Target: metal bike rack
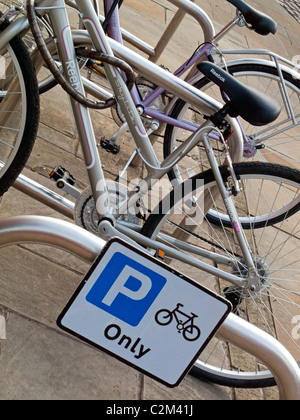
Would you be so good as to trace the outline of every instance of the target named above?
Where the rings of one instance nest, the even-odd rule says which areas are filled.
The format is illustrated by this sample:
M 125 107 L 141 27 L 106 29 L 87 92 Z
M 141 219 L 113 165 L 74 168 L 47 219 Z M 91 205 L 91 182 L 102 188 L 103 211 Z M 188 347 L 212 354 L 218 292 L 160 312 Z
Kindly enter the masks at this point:
M 121 28 L 121 32 L 124 40 L 149 56 L 149 60 L 156 63 L 164 51 L 186 15 L 187 14 L 194 18 L 200 23 L 204 23 L 204 28 L 208 28 L 211 30 L 204 29 L 204 35 L 205 39 L 210 39 L 213 33 L 213 28 L 211 28 L 209 22 L 204 11 L 194 4 L 195 0 L 167 0 L 178 8 L 176 12 L 157 43 L 154 47 L 148 44 L 125 29 Z M 104 21 L 104 16 L 99 16 L 99 20 Z M 72 5 L 72 2 L 66 2 Z
M 0 247 L 16 244 L 25 243 L 40 243 L 53 246 L 64 250 L 91 264 L 105 245 L 105 241 L 88 232 L 83 229 L 68 222 L 53 218 L 38 216 L 22 216 L 18 217 L 8 218 L 0 220 Z M 219 330 L 217 335 L 222 339 L 228 341 L 258 358 L 263 363 L 267 366 L 272 373 L 278 386 L 281 400 L 300 400 L 300 368 L 294 359 L 284 346 L 268 334 L 231 313 Z
M 122 36 L 124 40 L 144 53 L 148 55 L 150 61 L 156 63 L 164 51 L 186 15 L 187 14 L 194 18 L 202 27 L 205 39 L 208 40 L 212 38 L 214 31 L 209 19 L 204 11 L 198 6 L 194 4 L 196 0 L 166 0 L 170 3 L 179 8 L 178 9 L 169 23 L 155 46 L 150 45 L 138 37 L 121 27 Z M 72 0 L 66 0 L 66 4 L 71 7 L 76 8 Z M 105 17 L 99 14 L 99 19 L 102 23 L 105 19 Z

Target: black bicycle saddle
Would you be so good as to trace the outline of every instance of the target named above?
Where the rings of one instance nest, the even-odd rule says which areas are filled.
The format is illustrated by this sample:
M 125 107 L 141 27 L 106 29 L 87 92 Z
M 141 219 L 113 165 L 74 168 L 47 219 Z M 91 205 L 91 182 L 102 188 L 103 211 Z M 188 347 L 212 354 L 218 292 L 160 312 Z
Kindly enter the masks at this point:
M 239 116 L 254 126 L 261 126 L 266 125 L 274 121 L 279 117 L 281 110 L 281 106 L 274 99 L 259 91 L 243 84 L 228 73 L 213 63 L 207 62 L 203 62 L 197 65 L 198 70 L 208 79 L 217 85 L 228 97 L 224 100 L 230 105 L 229 115 L 233 117 Z
M 259 11 L 247 4 L 242 0 L 226 0 L 234 6 L 241 12 L 245 19 L 247 23 L 251 26 L 254 31 L 261 35 L 269 35 L 270 33 L 275 34 L 277 30 L 277 24 L 272 18 L 265 14 Z

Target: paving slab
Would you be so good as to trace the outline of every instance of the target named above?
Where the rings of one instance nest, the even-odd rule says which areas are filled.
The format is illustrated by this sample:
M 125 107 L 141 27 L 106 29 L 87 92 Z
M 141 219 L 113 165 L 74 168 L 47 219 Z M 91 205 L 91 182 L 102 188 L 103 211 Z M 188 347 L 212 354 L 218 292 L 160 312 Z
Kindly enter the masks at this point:
M 222 400 L 232 399 L 230 389 L 215 386 L 187 377 L 180 386 L 174 390 L 158 384 L 103 353 L 60 331 L 56 325 L 56 319 L 84 276 L 68 267 L 65 262 L 66 254 L 60 265 L 51 255 L 51 249 L 48 250 L 47 257 L 38 255 L 36 249 L 32 250 L 18 245 L 1 249 L 0 256 L 1 275 L 0 286 L 2 291 L 0 306 L 9 316 L 6 329 L 7 340 L 2 340 L 0 362 L 0 399 L 27 399 L 31 400 L 50 399 L 77 399 L 120 400 L 129 399 L 134 400 L 145 399 Z
M 7 340 L 2 344 L 0 370 L 0 400 L 139 400 L 141 393 L 141 375 L 102 352 L 101 353 L 82 343 L 50 329 L 26 316 L 15 313 L 10 313 L 7 330 Z

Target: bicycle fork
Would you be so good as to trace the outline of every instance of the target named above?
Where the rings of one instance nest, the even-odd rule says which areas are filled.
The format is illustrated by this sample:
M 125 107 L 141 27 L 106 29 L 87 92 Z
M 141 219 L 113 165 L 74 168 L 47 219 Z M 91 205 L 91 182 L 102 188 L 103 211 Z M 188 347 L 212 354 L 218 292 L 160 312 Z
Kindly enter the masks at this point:
M 248 287 L 251 291 L 255 291 L 259 285 L 259 275 L 256 268 L 249 245 L 248 241 L 245 235 L 244 230 L 240 222 L 236 208 L 232 200 L 232 196 L 235 192 L 236 196 L 240 191 L 233 167 L 231 158 L 229 153 L 226 153 L 226 161 L 234 184 L 233 189 L 227 189 L 224 184 L 222 176 L 220 172 L 218 163 L 209 140 L 209 136 L 207 133 L 203 135 L 203 142 L 205 150 L 217 184 L 218 189 L 227 211 L 244 258 L 248 271 L 248 275 L 246 287 Z M 227 147 L 226 143 L 224 147 Z

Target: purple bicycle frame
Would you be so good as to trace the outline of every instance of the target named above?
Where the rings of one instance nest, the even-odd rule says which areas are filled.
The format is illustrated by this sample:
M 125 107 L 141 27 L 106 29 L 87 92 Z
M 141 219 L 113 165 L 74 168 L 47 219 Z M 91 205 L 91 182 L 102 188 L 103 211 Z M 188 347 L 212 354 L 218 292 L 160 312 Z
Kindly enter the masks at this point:
M 194 133 L 199 127 L 198 125 L 191 122 L 178 120 L 171 117 L 162 112 L 148 106 L 165 91 L 162 87 L 158 87 L 142 100 L 136 86 L 134 86 L 131 92 L 132 97 L 136 106 L 141 106 L 143 109 L 143 114 L 159 121 Z M 207 41 L 203 46 L 196 51 L 191 58 L 190 58 L 173 73 L 177 77 L 181 76 L 196 64 L 208 58 L 213 48 L 213 44 Z M 120 43 L 123 44 L 118 9 L 116 8 L 112 14 L 108 26 L 108 36 Z M 244 142 L 244 154 L 248 157 L 255 154 L 255 152 L 250 144 L 246 135 L 238 119 L 237 120 L 243 134 Z M 114 0 L 104 0 L 105 10 L 109 11 L 113 4 Z M 213 140 L 220 141 L 220 137 L 217 132 L 213 132 L 208 136 Z

